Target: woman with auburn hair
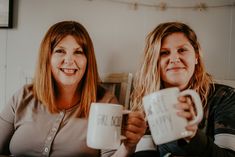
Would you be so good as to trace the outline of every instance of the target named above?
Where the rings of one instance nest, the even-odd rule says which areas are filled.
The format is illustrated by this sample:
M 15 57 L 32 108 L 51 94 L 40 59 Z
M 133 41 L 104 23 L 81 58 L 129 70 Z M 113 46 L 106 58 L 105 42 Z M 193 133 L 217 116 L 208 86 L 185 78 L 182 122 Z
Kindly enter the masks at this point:
M 186 126 L 186 130 L 193 132 L 193 135 L 189 137 L 157 146 L 149 138 L 149 142 L 152 147 L 147 149 L 145 148 L 142 149 L 143 143 L 139 143 L 137 146 L 136 155 L 149 152 L 148 156 L 157 152 L 160 152 L 160 156 L 187 156 L 210 157 L 235 157 L 235 89 L 231 87 L 214 83 L 211 75 L 206 72 L 202 57 L 202 52 L 195 32 L 186 24 L 178 22 L 167 22 L 159 25 L 147 36 L 143 59 L 139 69 L 137 70 L 136 77 L 134 81 L 134 87 L 131 98 L 131 102 L 132 110 L 143 110 L 142 102 L 142 98 L 146 95 L 165 88 L 177 87 L 181 90 L 189 89 L 193 89 L 200 95 L 204 110 L 204 116 L 200 124 Z M 178 115 L 188 120 L 192 119 L 195 112 L 191 100 L 185 97 L 180 97 L 177 107 L 180 111 Z
M 41 43 L 35 75 L 32 84 L 26 85 L 12 96 L 8 103 L 0 113 L 0 128 L 1 132 L 0 139 L 0 154 L 4 155 L 23 156 L 47 156 L 56 157 L 60 156 L 64 157 L 83 156 L 95 157 L 104 156 L 128 156 L 134 152 L 136 145 L 144 133 L 146 128 L 146 124 L 144 120 L 144 115 L 140 112 L 130 112 L 128 116 L 124 132 L 126 138 L 117 150 L 108 150 L 103 151 L 96 149 L 89 148 L 86 143 L 88 117 L 90 106 L 92 102 L 118 103 L 116 97 L 100 86 L 99 78 L 94 51 L 93 44 L 89 35 L 85 28 L 80 23 L 73 21 L 63 21 L 57 23 L 50 27 Z

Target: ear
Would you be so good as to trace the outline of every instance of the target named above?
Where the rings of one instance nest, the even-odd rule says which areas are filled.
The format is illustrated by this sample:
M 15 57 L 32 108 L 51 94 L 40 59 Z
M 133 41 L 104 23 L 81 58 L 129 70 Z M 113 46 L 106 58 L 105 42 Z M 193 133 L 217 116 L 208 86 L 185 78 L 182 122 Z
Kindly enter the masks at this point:
M 197 65 L 198 64 L 199 52 L 197 52 L 195 58 L 195 65 Z

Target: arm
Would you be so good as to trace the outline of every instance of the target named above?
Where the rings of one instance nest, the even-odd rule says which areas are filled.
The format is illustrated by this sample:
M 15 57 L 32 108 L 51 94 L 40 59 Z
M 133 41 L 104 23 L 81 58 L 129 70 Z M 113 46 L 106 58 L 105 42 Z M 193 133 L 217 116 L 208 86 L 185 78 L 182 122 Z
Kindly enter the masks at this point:
M 124 131 L 124 135 L 126 138 L 117 150 L 114 153 L 114 150 L 101 150 L 102 157 L 106 157 L 110 156 L 115 157 L 126 157 L 130 156 L 135 153 L 136 146 L 139 141 L 144 134 L 147 126 L 146 127 L 146 122 L 145 122 L 143 113 L 139 112 L 132 112 L 128 114 L 128 118 L 125 125 Z
M 177 141 L 178 145 L 182 150 L 186 152 L 186 154 L 195 155 L 202 157 L 234 157 L 235 155 L 235 151 L 223 148 L 222 148 L 215 144 L 213 140 L 209 137 L 205 135 L 202 131 L 198 130 L 196 134 L 191 140 L 188 144 L 184 139 Z
M 123 140 L 122 144 L 120 146 L 117 150 L 101 150 L 101 156 L 104 157 L 112 156 L 113 157 L 124 157 L 131 156 L 135 151 L 136 146 L 139 141 L 144 134 L 147 127 L 144 117 L 144 114 L 141 112 L 132 112 L 128 114 L 127 119 L 124 119 L 124 136 L 128 139 Z M 118 103 L 116 98 L 114 97 L 108 102 L 113 103 Z
M 14 122 L 13 114 L 13 110 L 11 106 L 12 102 L 13 104 L 13 99 L 11 99 L 8 104 L 4 107 L 0 114 L 0 128 L 1 132 L 0 137 L 0 154 L 9 155 L 10 153 L 9 148 L 9 144 L 12 136 L 14 132 L 14 127 L 13 120 Z
M 9 144 L 14 131 L 13 126 L 12 124 L 6 121 L 1 117 L 0 118 L 0 128 L 1 132 L 0 137 L 0 154 L 3 155 L 3 154 L 5 155 L 9 155 L 10 153 L 9 148 Z
M 188 155 L 204 157 L 235 157 L 235 91 L 233 88 L 229 88 L 224 86 L 217 88 L 212 94 L 208 103 L 210 109 L 209 110 L 208 120 L 206 129 L 207 133 L 197 129 L 197 125 L 191 126 L 187 126 L 187 129 L 196 133 L 192 137 L 186 138 L 186 140 L 182 139 L 172 143 L 161 146 L 162 151 L 170 152 L 175 155 Z
M 124 140 L 122 144 L 119 148 L 113 155 L 113 157 L 125 157 L 129 156 L 135 152 L 136 146 L 139 141 L 144 134 L 147 127 L 144 117 L 144 114 L 140 112 L 132 112 L 128 114 L 128 118 L 124 129 L 124 137 L 125 135 L 127 139 Z
M 10 142 L 15 130 L 15 125 L 14 127 L 15 120 L 15 116 L 18 104 L 22 103 L 22 98 L 24 94 L 24 88 L 21 88 L 12 96 L 8 102 L 1 111 L 0 114 L 0 152 L 1 155 L 9 155 L 10 153 L 9 146 Z
M 102 157 L 111 157 L 109 156 L 114 157 L 124 157 L 131 156 L 131 154 L 133 154 L 135 150 L 134 149 L 132 150 L 127 150 L 127 148 L 124 144 L 123 142 L 117 150 L 101 150 Z

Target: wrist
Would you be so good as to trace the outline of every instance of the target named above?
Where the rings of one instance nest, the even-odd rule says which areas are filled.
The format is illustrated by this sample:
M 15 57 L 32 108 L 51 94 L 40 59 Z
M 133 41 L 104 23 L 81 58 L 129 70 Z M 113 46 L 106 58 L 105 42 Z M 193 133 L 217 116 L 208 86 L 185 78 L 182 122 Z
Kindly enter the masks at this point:
M 127 144 L 123 143 L 123 145 L 125 148 L 128 154 L 131 154 L 135 152 L 136 146 L 136 145 Z

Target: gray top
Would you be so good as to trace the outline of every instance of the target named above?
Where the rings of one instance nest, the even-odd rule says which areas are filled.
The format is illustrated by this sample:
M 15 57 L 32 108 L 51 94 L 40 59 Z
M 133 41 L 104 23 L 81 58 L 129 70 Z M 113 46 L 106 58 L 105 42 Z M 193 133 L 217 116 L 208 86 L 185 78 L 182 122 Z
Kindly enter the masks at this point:
M 97 157 L 102 155 L 100 150 L 93 149 L 88 147 L 86 143 L 87 123 L 87 119 L 83 118 L 79 118 L 75 117 L 76 113 L 77 105 L 67 110 L 64 110 L 59 113 L 51 114 L 45 106 L 35 99 L 31 91 L 28 86 L 24 86 L 24 87 L 14 94 L 7 104 L 0 113 L 0 128 L 1 132 L 0 137 L 0 154 L 4 155 L 11 154 L 15 156 L 45 156 L 58 157 L 67 156 L 71 157 L 75 156 L 83 157 L 81 156 Z M 99 102 L 117 103 L 116 99 L 110 92 L 106 92 L 103 98 Z M 107 151 L 109 154 L 103 154 L 102 156 L 109 156 L 110 153 L 110 151 Z M 111 155 L 113 153 L 111 150 Z

